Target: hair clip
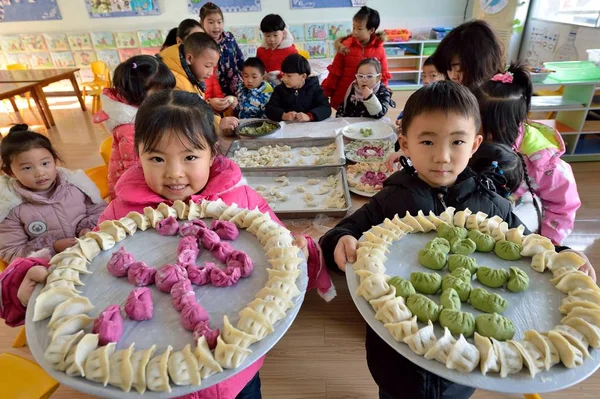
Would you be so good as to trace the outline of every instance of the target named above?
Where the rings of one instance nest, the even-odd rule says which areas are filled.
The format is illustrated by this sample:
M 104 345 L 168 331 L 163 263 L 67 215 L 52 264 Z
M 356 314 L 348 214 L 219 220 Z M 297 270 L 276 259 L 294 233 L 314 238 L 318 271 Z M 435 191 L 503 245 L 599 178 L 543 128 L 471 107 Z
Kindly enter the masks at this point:
M 504 174 L 504 172 L 499 166 L 498 162 L 493 160 L 491 164 L 497 174 L 502 175 Z
M 132 68 L 135 69 L 137 68 L 137 65 L 134 61 L 132 64 Z
M 491 81 L 495 81 L 503 83 L 513 83 L 513 78 L 514 76 L 512 72 L 508 72 L 503 73 L 499 73 L 493 76 L 491 80 Z

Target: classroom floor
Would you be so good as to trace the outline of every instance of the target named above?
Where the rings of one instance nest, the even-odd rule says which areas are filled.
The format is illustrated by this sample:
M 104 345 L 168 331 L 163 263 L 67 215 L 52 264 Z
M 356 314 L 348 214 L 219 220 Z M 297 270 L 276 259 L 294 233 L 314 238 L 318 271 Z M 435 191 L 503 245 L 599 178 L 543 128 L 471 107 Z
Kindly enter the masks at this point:
M 377 391 L 366 366 L 364 346 L 365 323 L 352 302 L 344 278 L 336 274 L 333 278 L 339 295 L 328 305 L 314 292 L 309 293 L 295 322 L 283 339 L 269 353 L 261 371 L 262 389 L 264 399 L 331 399 L 356 398 L 375 399 Z M 98 150 L 99 144 L 108 134 L 102 127 L 94 124 L 89 113 L 82 112 L 74 98 L 49 98 L 57 126 L 47 133 L 69 168 L 88 168 L 102 163 Z M 600 193 L 597 176 L 600 171 L 600 163 L 574 163 L 573 167 L 583 205 L 578 213 L 575 230 L 565 243 L 575 249 L 583 251 L 596 266 L 597 273 L 600 277 L 600 225 L 598 217 L 600 213 Z M 600 387 L 600 372 L 576 386 L 564 391 L 542 395 L 543 399 L 581 398 L 597 398 Z M 11 344 L 18 331 L 1 324 L 0 329 L 0 353 L 8 352 L 31 358 L 28 348 L 12 349 Z M 62 385 L 52 398 L 61 399 L 93 398 Z M 13 113 L 8 114 L 0 102 L 0 131 L 5 134 L 10 123 L 20 123 Z M 25 121 L 41 132 L 45 132 L 37 113 L 32 113 L 25 105 L 21 107 Z M 292 221 L 294 231 L 304 230 L 316 237 L 324 232 L 313 226 L 310 221 Z M 473 399 L 495 399 L 522 398 L 522 395 L 507 395 L 484 391 L 477 391 Z M 409 93 L 400 92 L 393 95 L 399 106 L 389 117 L 394 118 L 402 107 Z

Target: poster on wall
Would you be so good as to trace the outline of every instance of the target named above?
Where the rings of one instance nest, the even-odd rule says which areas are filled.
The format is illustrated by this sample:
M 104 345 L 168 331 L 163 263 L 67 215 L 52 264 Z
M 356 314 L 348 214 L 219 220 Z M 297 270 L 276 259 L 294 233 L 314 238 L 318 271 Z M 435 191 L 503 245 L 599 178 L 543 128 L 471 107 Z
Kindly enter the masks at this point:
M 366 4 L 366 0 L 359 1 L 353 0 L 290 0 L 290 9 L 303 9 L 326 8 L 336 8 L 353 7 L 362 6 Z
M 25 48 L 20 36 L 18 35 L 12 35 L 8 36 L 0 36 L 0 47 L 3 51 L 8 52 L 18 52 L 25 51 Z
M 92 62 L 96 61 L 97 60 L 96 53 L 93 51 L 73 51 L 73 55 L 75 62 L 77 66 L 90 66 Z
M 95 49 L 100 50 L 116 49 L 116 43 L 113 36 L 112 32 L 91 32 L 91 36 L 93 45 Z
M 334 41 L 339 38 L 343 38 L 352 34 L 352 24 L 349 22 L 337 22 L 328 24 L 327 34 L 327 39 Z
M 33 51 L 31 52 L 40 51 L 48 51 L 42 35 L 40 34 L 21 34 L 21 38 L 26 51 Z
M 152 29 L 150 30 L 142 30 L 137 32 L 138 37 L 139 41 L 139 45 L 142 47 L 161 47 L 164 41 L 163 33 L 158 29 Z
M 261 11 L 261 0 L 212 0 L 212 2 L 221 8 L 223 12 L 254 12 Z M 209 1 L 207 0 L 187 0 L 189 14 L 193 14 L 198 15 L 201 7 Z
M 245 59 L 256 56 L 257 49 L 257 45 L 245 45 L 243 44 L 239 46 Z
M 6 53 L 5 55 L 7 64 L 23 64 L 29 66 L 29 58 L 27 54 L 23 53 Z
M 238 44 L 258 43 L 258 35 L 255 26 L 230 26 L 230 31 L 234 36 Z
M 67 35 L 70 46 L 72 50 L 90 50 L 93 48 L 91 39 L 89 33 L 69 33 Z
M 117 44 L 117 48 L 122 48 L 126 49 L 131 48 L 135 48 L 139 47 L 139 42 L 137 32 L 133 31 L 128 32 L 115 32 L 114 36 Z
M 33 69 L 46 68 L 53 68 L 54 66 L 51 56 L 48 52 L 42 52 L 38 53 L 33 53 L 29 54 L 29 64 Z
M 50 53 L 55 67 L 59 68 L 76 67 L 75 61 L 71 52 L 69 50 L 64 52 L 56 52 Z
M 308 51 L 310 58 L 327 58 L 327 46 L 325 41 L 319 41 L 321 42 L 314 41 L 316 42 L 306 42 L 304 45 L 304 50 Z
M 0 0 L 0 23 L 23 21 L 50 20 L 60 20 L 62 17 L 56 0 Z
M 120 61 L 119 54 L 116 50 L 102 50 L 96 52 L 97 56 L 97 60 L 105 62 L 108 66 L 115 66 L 119 65 Z
M 323 23 L 316 24 L 304 24 L 304 31 L 305 41 L 322 41 L 327 39 L 327 25 Z
M 86 0 L 86 7 L 91 18 L 106 18 L 125 17 L 140 16 L 157 15 L 161 14 L 158 0 Z
M 148 55 L 153 56 L 157 54 L 161 51 L 161 47 L 152 47 L 150 48 L 141 48 L 141 54 L 144 55 Z
M 67 37 L 65 33 L 51 33 L 47 34 L 43 34 L 47 47 L 51 51 L 67 51 L 70 49 Z
M 305 40 L 304 31 L 304 26 L 302 25 L 288 25 L 287 27 L 290 32 L 294 38 L 294 41 L 303 41 Z
M 141 49 L 137 48 L 133 48 L 129 49 L 120 49 L 118 50 L 120 61 L 123 62 L 132 57 L 137 55 L 141 55 Z

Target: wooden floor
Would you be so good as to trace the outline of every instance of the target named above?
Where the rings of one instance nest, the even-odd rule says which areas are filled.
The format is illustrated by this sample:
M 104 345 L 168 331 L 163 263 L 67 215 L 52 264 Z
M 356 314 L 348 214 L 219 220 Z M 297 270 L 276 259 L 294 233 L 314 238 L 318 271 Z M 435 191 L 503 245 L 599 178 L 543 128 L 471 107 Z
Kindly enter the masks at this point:
M 261 373 L 263 397 L 269 399 L 307 399 L 376 398 L 376 387 L 371 378 L 365 362 L 364 341 L 365 324 L 351 300 L 344 279 L 339 276 L 334 276 L 338 297 L 327 304 L 314 293 L 309 293 L 297 318 L 290 330 L 268 355 Z M 94 125 L 89 113 L 83 113 L 76 103 L 67 98 L 50 99 L 57 125 L 47 133 L 64 159 L 68 167 L 85 169 L 103 163 L 97 151 L 100 143 L 108 135 L 101 126 Z M 578 214 L 575 230 L 564 244 L 585 252 L 593 264 L 600 265 L 600 225 L 597 220 L 600 213 L 600 192 L 598 178 L 600 171 L 600 163 L 577 163 L 573 165 L 583 204 Z M 543 395 L 543 399 L 576 398 L 598 398 L 600 389 L 600 372 L 582 383 L 565 391 Z M 19 330 L 2 325 L 0 329 L 0 352 L 10 352 L 25 356 L 30 356 L 28 348 L 14 349 L 10 345 Z M 305 231 L 317 238 L 323 233 L 322 229 L 315 228 L 310 221 L 293 221 L 288 226 L 295 231 Z M 52 397 L 66 399 L 78 399 L 91 397 L 62 386 Z M 507 395 L 478 390 L 473 398 L 481 399 L 522 398 L 522 395 Z M 19 121 L 14 115 L 3 112 L 0 103 L 0 128 Z M 25 121 L 31 125 L 41 124 L 38 115 L 26 109 L 23 113 Z M 39 132 L 46 132 L 42 125 L 36 128 Z M 600 267 L 595 268 L 600 276 Z M 329 219 L 328 224 L 335 222 Z

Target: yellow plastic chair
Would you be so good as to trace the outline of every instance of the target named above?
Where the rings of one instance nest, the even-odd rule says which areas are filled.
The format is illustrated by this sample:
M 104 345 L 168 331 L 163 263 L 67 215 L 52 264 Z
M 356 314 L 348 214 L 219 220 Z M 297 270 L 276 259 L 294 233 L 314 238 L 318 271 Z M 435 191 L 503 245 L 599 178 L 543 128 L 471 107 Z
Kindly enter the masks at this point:
M 2 397 L 6 398 L 23 399 L 44 399 L 48 398 L 59 388 L 60 384 L 46 373 L 40 366 L 33 362 L 22 357 L 8 353 L 0 354 L 0 390 Z
M 100 149 L 100 153 L 106 165 L 110 164 L 109 163 L 111 153 L 112 149 L 113 140 L 112 136 L 109 136 L 101 142 Z
M 29 69 L 27 65 L 23 64 L 10 64 L 6 65 L 6 70 L 27 70 Z M 26 101 L 27 99 L 28 106 L 31 110 L 31 97 L 29 92 L 25 94 Z
M 304 58 L 308 60 L 310 58 L 310 54 L 305 50 L 299 49 L 298 51 L 298 55 L 299 54 L 304 57 Z
M 93 97 L 92 110 L 93 115 L 101 109 L 101 104 L 100 95 L 104 88 L 110 88 L 112 85 L 110 74 L 110 70 L 104 61 L 95 61 L 91 63 L 91 68 L 94 78 L 92 81 L 80 83 L 83 86 L 82 93 L 84 100 L 87 94 Z
M 8 265 L 6 262 L 1 259 L 0 260 L 0 272 L 5 270 Z
M 108 183 L 108 165 L 100 165 L 102 166 L 93 167 L 84 171 L 90 179 L 95 183 L 99 190 L 102 198 L 107 198 L 109 194 Z
M 13 348 L 21 348 L 27 345 L 27 341 L 25 327 L 24 325 L 20 330 L 17 336 L 13 342 L 12 345 Z

